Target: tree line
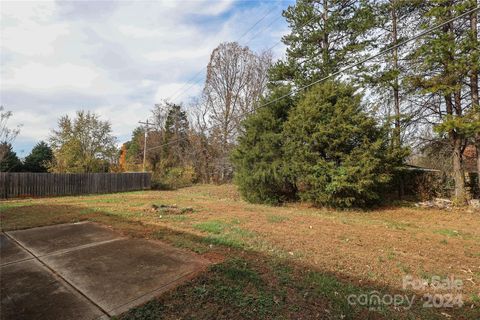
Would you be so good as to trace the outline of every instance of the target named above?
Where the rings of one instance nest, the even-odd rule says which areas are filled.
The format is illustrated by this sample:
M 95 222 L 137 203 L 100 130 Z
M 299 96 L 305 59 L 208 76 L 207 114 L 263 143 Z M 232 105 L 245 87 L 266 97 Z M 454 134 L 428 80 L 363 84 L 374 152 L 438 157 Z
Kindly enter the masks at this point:
M 480 170 L 480 112 L 478 98 L 479 50 L 477 0 L 454 0 L 410 1 L 396 0 L 364 1 L 300 0 L 283 12 L 291 31 L 281 39 L 287 48 L 285 58 L 273 62 L 268 53 L 253 54 L 255 63 L 243 65 L 238 58 L 241 53 L 250 51 L 236 43 L 222 43 L 212 54 L 203 91 L 193 106 L 186 106 L 191 109 L 187 143 L 185 157 L 200 182 L 227 182 L 234 176 L 244 196 L 251 201 L 276 203 L 299 198 L 323 205 L 348 207 L 374 204 L 383 198 L 382 190 L 386 190 L 393 180 L 398 180 L 399 170 L 405 163 L 422 163 L 435 168 L 441 162 L 444 173 L 453 179 L 455 188 L 452 196 L 457 204 L 465 204 L 470 196 L 466 190 L 464 158 L 467 150 L 476 149 L 477 175 Z M 161 144 L 174 145 L 164 139 Z M 168 172 L 168 168 L 162 167 L 161 172 Z M 250 74 L 260 75 L 252 80 Z M 421 37 L 409 38 L 424 32 Z M 254 91 L 253 97 L 245 94 Z
M 101 172 L 118 171 L 116 164 L 118 156 L 116 145 L 116 138 L 112 135 L 111 124 L 107 121 L 102 121 L 97 114 L 87 111 L 78 111 L 73 119 L 65 115 L 58 119 L 58 128 L 52 130 L 48 143 L 44 141 L 38 142 L 24 160 L 20 159 L 13 150 L 12 143 L 20 132 L 20 128 L 11 129 L 7 125 L 8 120 L 12 117 L 13 113 L 1 106 L 0 111 L 0 156 L 0 172 L 47 172 L 70 173 Z
M 154 177 L 160 184 L 177 186 L 195 183 L 224 183 L 232 180 L 234 171 L 230 156 L 237 143 L 238 138 L 242 133 L 242 121 L 247 118 L 266 91 L 268 79 L 268 72 L 272 64 L 272 54 L 267 51 L 257 53 L 235 42 L 221 44 L 213 50 L 207 69 L 205 82 L 201 95 L 186 105 L 177 104 L 167 101 L 155 105 L 151 112 L 150 121 L 153 125 L 147 131 L 147 168 L 154 172 Z M 133 131 L 131 140 L 122 146 L 120 166 L 125 170 L 138 170 L 142 167 L 146 127 L 138 127 Z

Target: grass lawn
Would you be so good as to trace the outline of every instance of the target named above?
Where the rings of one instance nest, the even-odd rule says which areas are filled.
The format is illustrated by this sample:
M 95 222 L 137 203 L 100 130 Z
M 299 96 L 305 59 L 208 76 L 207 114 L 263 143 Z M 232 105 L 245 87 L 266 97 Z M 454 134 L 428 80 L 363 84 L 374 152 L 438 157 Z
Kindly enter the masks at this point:
M 108 225 L 128 236 L 156 239 L 196 252 L 215 262 L 208 271 L 180 287 L 124 315 L 123 319 L 317 319 L 480 319 L 480 214 L 460 210 L 448 211 L 410 207 L 392 207 L 363 212 L 359 211 L 342 212 L 311 208 L 307 205 L 295 204 L 279 207 L 249 204 L 241 199 L 234 186 L 199 185 L 175 191 L 153 191 L 74 197 L 17 200 L 0 202 L 1 230 L 10 230 L 85 220 L 94 221 Z M 463 281 L 463 287 L 456 293 L 462 293 L 463 307 L 445 308 L 424 307 L 423 295 L 427 293 L 453 293 L 435 290 L 431 286 L 414 291 L 402 289 L 403 277 L 408 275 L 428 282 L 434 275 L 443 278 L 452 276 Z M 348 303 L 348 296 L 370 294 L 374 289 L 380 297 L 396 294 L 415 298 L 412 308 L 382 304 L 370 307 Z M 182 208 L 192 208 L 181 213 L 165 210 L 151 211 L 152 205 L 175 205 Z

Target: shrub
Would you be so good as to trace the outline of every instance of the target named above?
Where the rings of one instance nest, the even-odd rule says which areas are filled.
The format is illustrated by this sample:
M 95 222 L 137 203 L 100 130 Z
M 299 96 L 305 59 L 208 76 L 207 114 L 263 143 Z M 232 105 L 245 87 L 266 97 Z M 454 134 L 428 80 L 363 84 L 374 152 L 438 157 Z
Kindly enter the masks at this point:
M 337 82 L 328 82 L 313 87 L 291 112 L 284 128 L 285 161 L 291 176 L 295 177 L 295 181 L 300 197 L 315 204 L 320 205 L 344 208 L 369 206 L 379 202 L 381 189 L 390 181 L 393 159 L 389 158 L 388 141 L 385 132 L 378 127 L 376 122 L 363 111 L 361 105 L 361 97 L 355 94 L 353 87 Z
M 184 187 L 191 186 L 195 180 L 195 170 L 190 166 L 185 167 L 174 167 L 170 168 L 154 173 L 152 179 L 152 189 L 169 190 L 173 190 Z

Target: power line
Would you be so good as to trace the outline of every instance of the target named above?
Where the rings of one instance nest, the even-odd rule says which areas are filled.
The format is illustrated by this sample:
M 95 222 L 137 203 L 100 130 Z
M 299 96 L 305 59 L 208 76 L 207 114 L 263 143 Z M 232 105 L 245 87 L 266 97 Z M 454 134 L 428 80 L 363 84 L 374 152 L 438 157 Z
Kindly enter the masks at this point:
M 174 98 L 178 98 L 182 96 L 195 85 L 204 79 L 201 78 L 196 81 L 192 83 L 184 90 L 174 97 Z M 252 41 L 254 37 L 261 33 L 265 29 L 273 24 L 277 19 L 274 19 L 271 24 L 270 24 L 266 27 L 264 27 L 253 37 L 248 40 L 245 44 L 246 45 L 251 41 Z M 196 78 L 209 67 L 207 66 L 209 65 L 205 66 L 196 74 L 195 78 Z M 238 42 L 238 40 L 235 41 Z
M 201 74 L 202 74 L 206 67 L 204 67 L 196 73 L 193 77 L 188 80 L 186 84 L 185 84 L 178 90 L 167 99 L 167 100 L 171 100 L 175 98 L 179 97 L 178 94 L 186 91 L 192 87 L 197 81 L 190 85 L 187 89 L 183 90 L 191 81 L 195 79 Z M 251 31 L 262 21 L 269 15 L 274 11 L 267 9 L 266 13 L 258 20 L 247 30 L 235 41 L 239 41 Z
M 346 71 L 373 59 L 405 44 L 422 37 L 443 26 L 474 12 L 479 9 L 479 6 L 454 18 L 448 20 L 440 24 L 430 28 L 411 38 L 398 43 L 369 57 L 363 59 L 358 62 L 341 69 L 327 76 L 313 82 L 307 85 L 303 86 L 265 104 L 253 109 L 253 111 L 262 107 L 264 107 L 280 100 L 300 91 L 310 87 L 320 82 L 322 82 L 342 73 Z
M 147 151 L 153 150 L 166 146 L 173 144 L 180 141 L 186 140 L 189 138 L 187 137 L 182 137 L 184 138 L 180 138 L 172 140 L 166 143 L 162 144 L 161 145 L 150 148 L 147 149 Z
M 199 79 L 191 84 L 182 92 L 181 91 L 179 96 L 177 93 L 182 90 L 182 88 L 186 86 L 188 84 L 186 84 L 178 91 L 177 92 L 173 98 L 176 98 L 180 97 L 191 88 L 200 81 L 203 79 Z M 246 45 L 249 43 L 265 29 L 269 27 L 278 20 L 282 16 L 279 16 L 273 20 L 267 27 L 265 27 L 260 31 L 248 40 L 245 44 Z M 302 28 L 317 18 L 318 18 L 318 16 L 314 16 L 298 28 Z M 282 40 L 280 40 L 266 50 L 266 51 L 270 51 L 278 45 L 282 43 Z M 192 80 L 198 77 L 208 66 L 204 66 L 191 80 Z M 318 12 L 320 12 L 315 8 L 313 9 Z
M 269 15 L 273 12 L 273 11 L 267 9 L 267 13 L 260 19 L 250 28 L 245 32 L 236 40 L 237 42 L 239 41 L 255 27 Z
M 261 30 L 259 31 L 251 37 L 250 38 L 246 43 L 247 44 L 249 43 L 261 33 L 265 30 L 269 28 L 270 27 L 282 17 L 281 14 L 274 19 L 265 27 Z
M 318 80 L 312 82 L 297 89 L 293 90 L 288 93 L 281 96 L 280 97 L 252 109 L 249 113 L 253 113 L 259 109 L 281 100 L 291 95 L 300 91 L 308 88 L 318 83 L 322 82 L 342 73 L 357 66 L 366 62 L 374 59 L 379 56 L 389 52 L 401 46 L 424 36 L 446 25 L 470 14 L 478 10 L 479 10 L 480 6 L 475 8 L 467 11 L 457 16 L 435 26 L 431 27 L 424 31 L 416 35 L 409 39 L 400 42 L 390 47 L 360 61 L 356 63 L 352 64 Z M 157 148 L 174 143 L 175 142 L 188 139 L 188 137 L 170 141 L 169 143 L 163 144 L 153 148 Z M 211 127 L 215 129 L 215 126 Z

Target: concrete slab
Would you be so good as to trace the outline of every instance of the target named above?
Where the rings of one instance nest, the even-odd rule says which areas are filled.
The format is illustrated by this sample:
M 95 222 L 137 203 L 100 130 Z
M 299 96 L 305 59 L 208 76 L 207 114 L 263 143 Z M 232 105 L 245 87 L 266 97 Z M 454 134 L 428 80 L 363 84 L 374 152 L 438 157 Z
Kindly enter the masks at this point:
M 41 258 L 47 265 L 58 272 L 62 277 L 111 315 L 117 315 L 136 305 L 144 303 L 168 289 L 174 286 L 206 265 L 206 261 L 194 255 L 155 241 L 127 239 L 123 239 L 90 247 L 85 247 L 58 254 L 49 255 Z
M 4 233 L 0 233 L 0 265 L 2 265 L 33 258 L 33 256 L 27 252 L 15 243 L 8 238 Z
M 104 318 L 105 315 L 95 306 L 80 294 L 68 286 L 53 274 L 39 262 L 34 259 L 24 261 L 10 264 L 0 267 L 1 280 L 0 301 L 0 319 L 4 320 L 11 319 L 21 320 L 26 319 L 95 319 Z
M 71 224 L 65 224 L 22 230 L 7 232 L 7 234 L 16 240 L 36 256 L 43 256 L 51 253 L 97 243 L 103 241 L 107 241 L 120 238 L 118 234 L 103 226 L 90 222 L 82 222 Z

